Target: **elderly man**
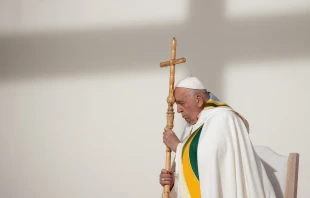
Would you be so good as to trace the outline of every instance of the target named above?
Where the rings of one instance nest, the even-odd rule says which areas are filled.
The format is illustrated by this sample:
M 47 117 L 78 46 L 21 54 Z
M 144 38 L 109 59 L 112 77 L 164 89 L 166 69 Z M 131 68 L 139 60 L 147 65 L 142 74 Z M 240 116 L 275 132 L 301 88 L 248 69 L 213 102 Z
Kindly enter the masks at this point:
M 184 131 L 187 136 L 184 140 L 180 141 L 173 131 L 167 128 L 164 129 L 163 137 L 163 141 L 170 149 L 176 153 L 172 171 L 162 170 L 160 174 L 160 183 L 162 186 L 169 184 L 171 189 L 176 185 L 178 197 L 185 198 L 271 198 L 275 198 L 275 193 L 264 168 L 259 158 L 256 154 L 248 135 L 249 129 L 247 121 L 239 114 L 226 104 L 218 100 L 212 93 L 208 93 L 201 81 L 194 77 L 188 77 L 176 84 L 174 96 L 177 106 L 177 110 L 188 123 Z M 175 183 L 175 178 L 179 181 Z

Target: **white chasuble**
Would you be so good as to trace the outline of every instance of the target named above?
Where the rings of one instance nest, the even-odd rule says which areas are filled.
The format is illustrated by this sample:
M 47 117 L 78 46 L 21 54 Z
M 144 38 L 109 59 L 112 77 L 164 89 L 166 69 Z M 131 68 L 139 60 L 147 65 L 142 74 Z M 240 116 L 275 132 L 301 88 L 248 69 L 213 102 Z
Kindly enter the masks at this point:
M 250 140 L 248 132 L 248 124 L 245 119 L 228 106 L 223 105 L 205 109 L 202 111 L 196 124 L 192 126 L 187 126 L 185 130 L 192 132 L 183 142 L 178 145 L 175 160 L 175 165 L 176 183 L 178 198 L 276 198 L 275 193 L 261 161 L 254 149 Z

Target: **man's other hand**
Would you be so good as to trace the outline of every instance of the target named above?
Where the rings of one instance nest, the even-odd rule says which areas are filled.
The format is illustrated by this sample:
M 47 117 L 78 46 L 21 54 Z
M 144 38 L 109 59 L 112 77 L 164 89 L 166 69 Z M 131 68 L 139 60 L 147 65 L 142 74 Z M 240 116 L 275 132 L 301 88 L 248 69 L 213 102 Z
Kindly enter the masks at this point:
M 164 187 L 166 185 L 170 185 L 170 190 L 173 187 L 174 183 L 174 173 L 172 171 L 168 171 L 164 169 L 162 169 L 160 175 L 160 184 Z

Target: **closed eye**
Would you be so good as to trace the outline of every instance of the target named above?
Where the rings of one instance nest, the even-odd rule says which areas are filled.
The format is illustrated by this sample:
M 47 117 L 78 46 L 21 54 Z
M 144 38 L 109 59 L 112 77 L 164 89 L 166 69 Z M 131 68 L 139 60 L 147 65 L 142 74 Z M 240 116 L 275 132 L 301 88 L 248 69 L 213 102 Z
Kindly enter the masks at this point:
M 177 104 L 183 105 L 185 103 L 182 101 L 176 101 Z

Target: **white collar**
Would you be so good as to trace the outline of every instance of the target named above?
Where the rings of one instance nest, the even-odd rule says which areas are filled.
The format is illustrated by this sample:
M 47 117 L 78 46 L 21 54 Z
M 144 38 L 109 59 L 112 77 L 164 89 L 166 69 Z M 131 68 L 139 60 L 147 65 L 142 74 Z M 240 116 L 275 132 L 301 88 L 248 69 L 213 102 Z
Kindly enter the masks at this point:
M 193 125 L 188 124 L 188 127 L 191 128 L 192 133 L 194 131 L 207 121 L 207 120 L 211 118 L 213 114 L 218 108 L 212 108 L 214 109 L 210 109 L 202 110 L 198 116 L 198 118 L 197 122 Z

